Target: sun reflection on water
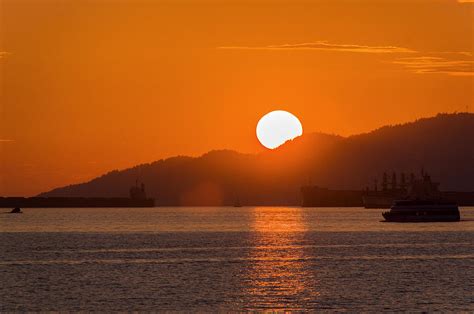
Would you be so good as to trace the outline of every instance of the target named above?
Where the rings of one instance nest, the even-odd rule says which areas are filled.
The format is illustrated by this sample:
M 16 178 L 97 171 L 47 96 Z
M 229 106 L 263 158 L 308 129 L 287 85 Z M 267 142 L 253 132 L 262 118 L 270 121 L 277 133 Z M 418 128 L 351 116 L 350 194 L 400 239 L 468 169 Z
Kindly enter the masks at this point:
M 244 291 L 243 295 L 247 298 L 246 302 L 248 310 L 295 310 L 307 308 L 310 302 L 314 307 L 318 300 L 317 280 L 315 276 L 314 261 L 306 258 L 304 245 L 306 241 L 304 237 L 307 230 L 304 213 L 300 208 L 255 208 L 253 212 L 252 228 L 254 232 L 253 247 L 249 253 L 249 263 L 243 273 Z M 292 211 L 291 215 L 287 214 L 288 210 Z

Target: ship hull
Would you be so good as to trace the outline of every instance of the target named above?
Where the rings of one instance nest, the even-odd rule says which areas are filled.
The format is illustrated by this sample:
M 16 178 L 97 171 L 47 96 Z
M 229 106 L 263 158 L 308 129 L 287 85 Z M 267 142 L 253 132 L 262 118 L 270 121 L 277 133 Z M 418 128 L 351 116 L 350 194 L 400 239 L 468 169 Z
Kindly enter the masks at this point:
M 390 208 L 393 202 L 396 198 L 397 197 L 391 196 L 385 196 L 379 195 L 381 196 L 364 195 L 362 199 L 363 199 L 363 202 L 364 208 L 372 209 L 379 208 Z
M 457 214 L 451 214 L 437 215 L 429 214 L 425 215 L 407 214 L 395 214 L 388 212 L 382 214 L 384 218 L 387 222 L 455 222 L 460 221 L 460 217 L 459 213 Z
M 143 199 L 121 198 L 92 198 L 70 197 L 33 197 L 29 198 L 17 197 L 0 197 L 0 208 L 10 208 L 14 207 L 27 208 L 77 208 L 100 207 L 154 207 L 155 205 L 154 199 Z

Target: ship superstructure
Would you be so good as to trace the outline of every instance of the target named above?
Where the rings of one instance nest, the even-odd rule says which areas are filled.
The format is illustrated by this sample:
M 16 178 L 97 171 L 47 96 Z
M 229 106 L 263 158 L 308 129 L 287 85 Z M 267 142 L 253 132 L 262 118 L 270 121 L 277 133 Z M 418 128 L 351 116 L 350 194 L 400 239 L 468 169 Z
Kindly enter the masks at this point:
M 371 191 L 368 187 L 366 191 L 362 197 L 364 206 L 366 208 L 390 208 L 394 200 L 404 197 L 407 193 L 410 185 L 415 181 L 415 175 L 412 173 L 410 173 L 408 181 L 406 175 L 402 172 L 399 176 L 400 179 L 398 181 L 397 174 L 393 171 L 390 182 L 386 171 L 383 175 L 380 189 L 376 178 L 374 181 L 374 187 Z

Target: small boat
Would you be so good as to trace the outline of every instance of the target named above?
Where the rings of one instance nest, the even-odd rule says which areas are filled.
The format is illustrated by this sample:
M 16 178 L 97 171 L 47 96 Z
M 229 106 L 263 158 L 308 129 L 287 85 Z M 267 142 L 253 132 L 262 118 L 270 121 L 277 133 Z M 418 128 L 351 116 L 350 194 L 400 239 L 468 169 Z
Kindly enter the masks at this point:
M 20 210 L 22 209 L 18 207 L 13 208 L 10 212 L 10 213 L 14 214 L 13 213 L 17 214 L 18 213 L 24 213 Z
M 414 181 L 407 196 L 403 199 L 399 200 L 395 200 L 392 204 L 390 211 L 382 213 L 385 220 L 391 222 L 454 222 L 460 220 L 460 213 L 457 203 L 441 198 L 438 188 L 439 183 L 432 182 L 429 175 L 422 171 L 422 179 Z

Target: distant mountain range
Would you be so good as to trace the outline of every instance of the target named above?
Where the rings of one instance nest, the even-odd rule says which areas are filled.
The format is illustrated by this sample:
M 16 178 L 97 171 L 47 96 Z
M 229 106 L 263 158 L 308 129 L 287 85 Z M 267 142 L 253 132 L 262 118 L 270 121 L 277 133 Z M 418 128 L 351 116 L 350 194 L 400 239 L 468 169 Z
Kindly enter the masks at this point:
M 441 182 L 441 190 L 474 191 L 474 114 L 466 113 L 440 114 L 435 117 L 420 119 L 414 122 L 399 125 L 382 127 L 369 133 L 346 137 L 318 133 L 306 134 L 274 150 L 255 155 L 246 154 L 225 150 L 209 152 L 199 157 L 173 157 L 119 171 L 115 170 L 85 183 L 58 188 L 40 195 L 47 197 L 127 197 L 130 189 L 137 179 L 145 184 L 148 196 L 155 198 L 158 205 L 232 205 L 236 200 L 245 205 L 300 205 L 300 187 L 309 183 L 324 187 L 343 189 L 363 189 L 367 186 L 372 187 L 374 178 L 381 178 L 383 172 L 419 173 L 422 168 L 431 174 L 434 180 Z

